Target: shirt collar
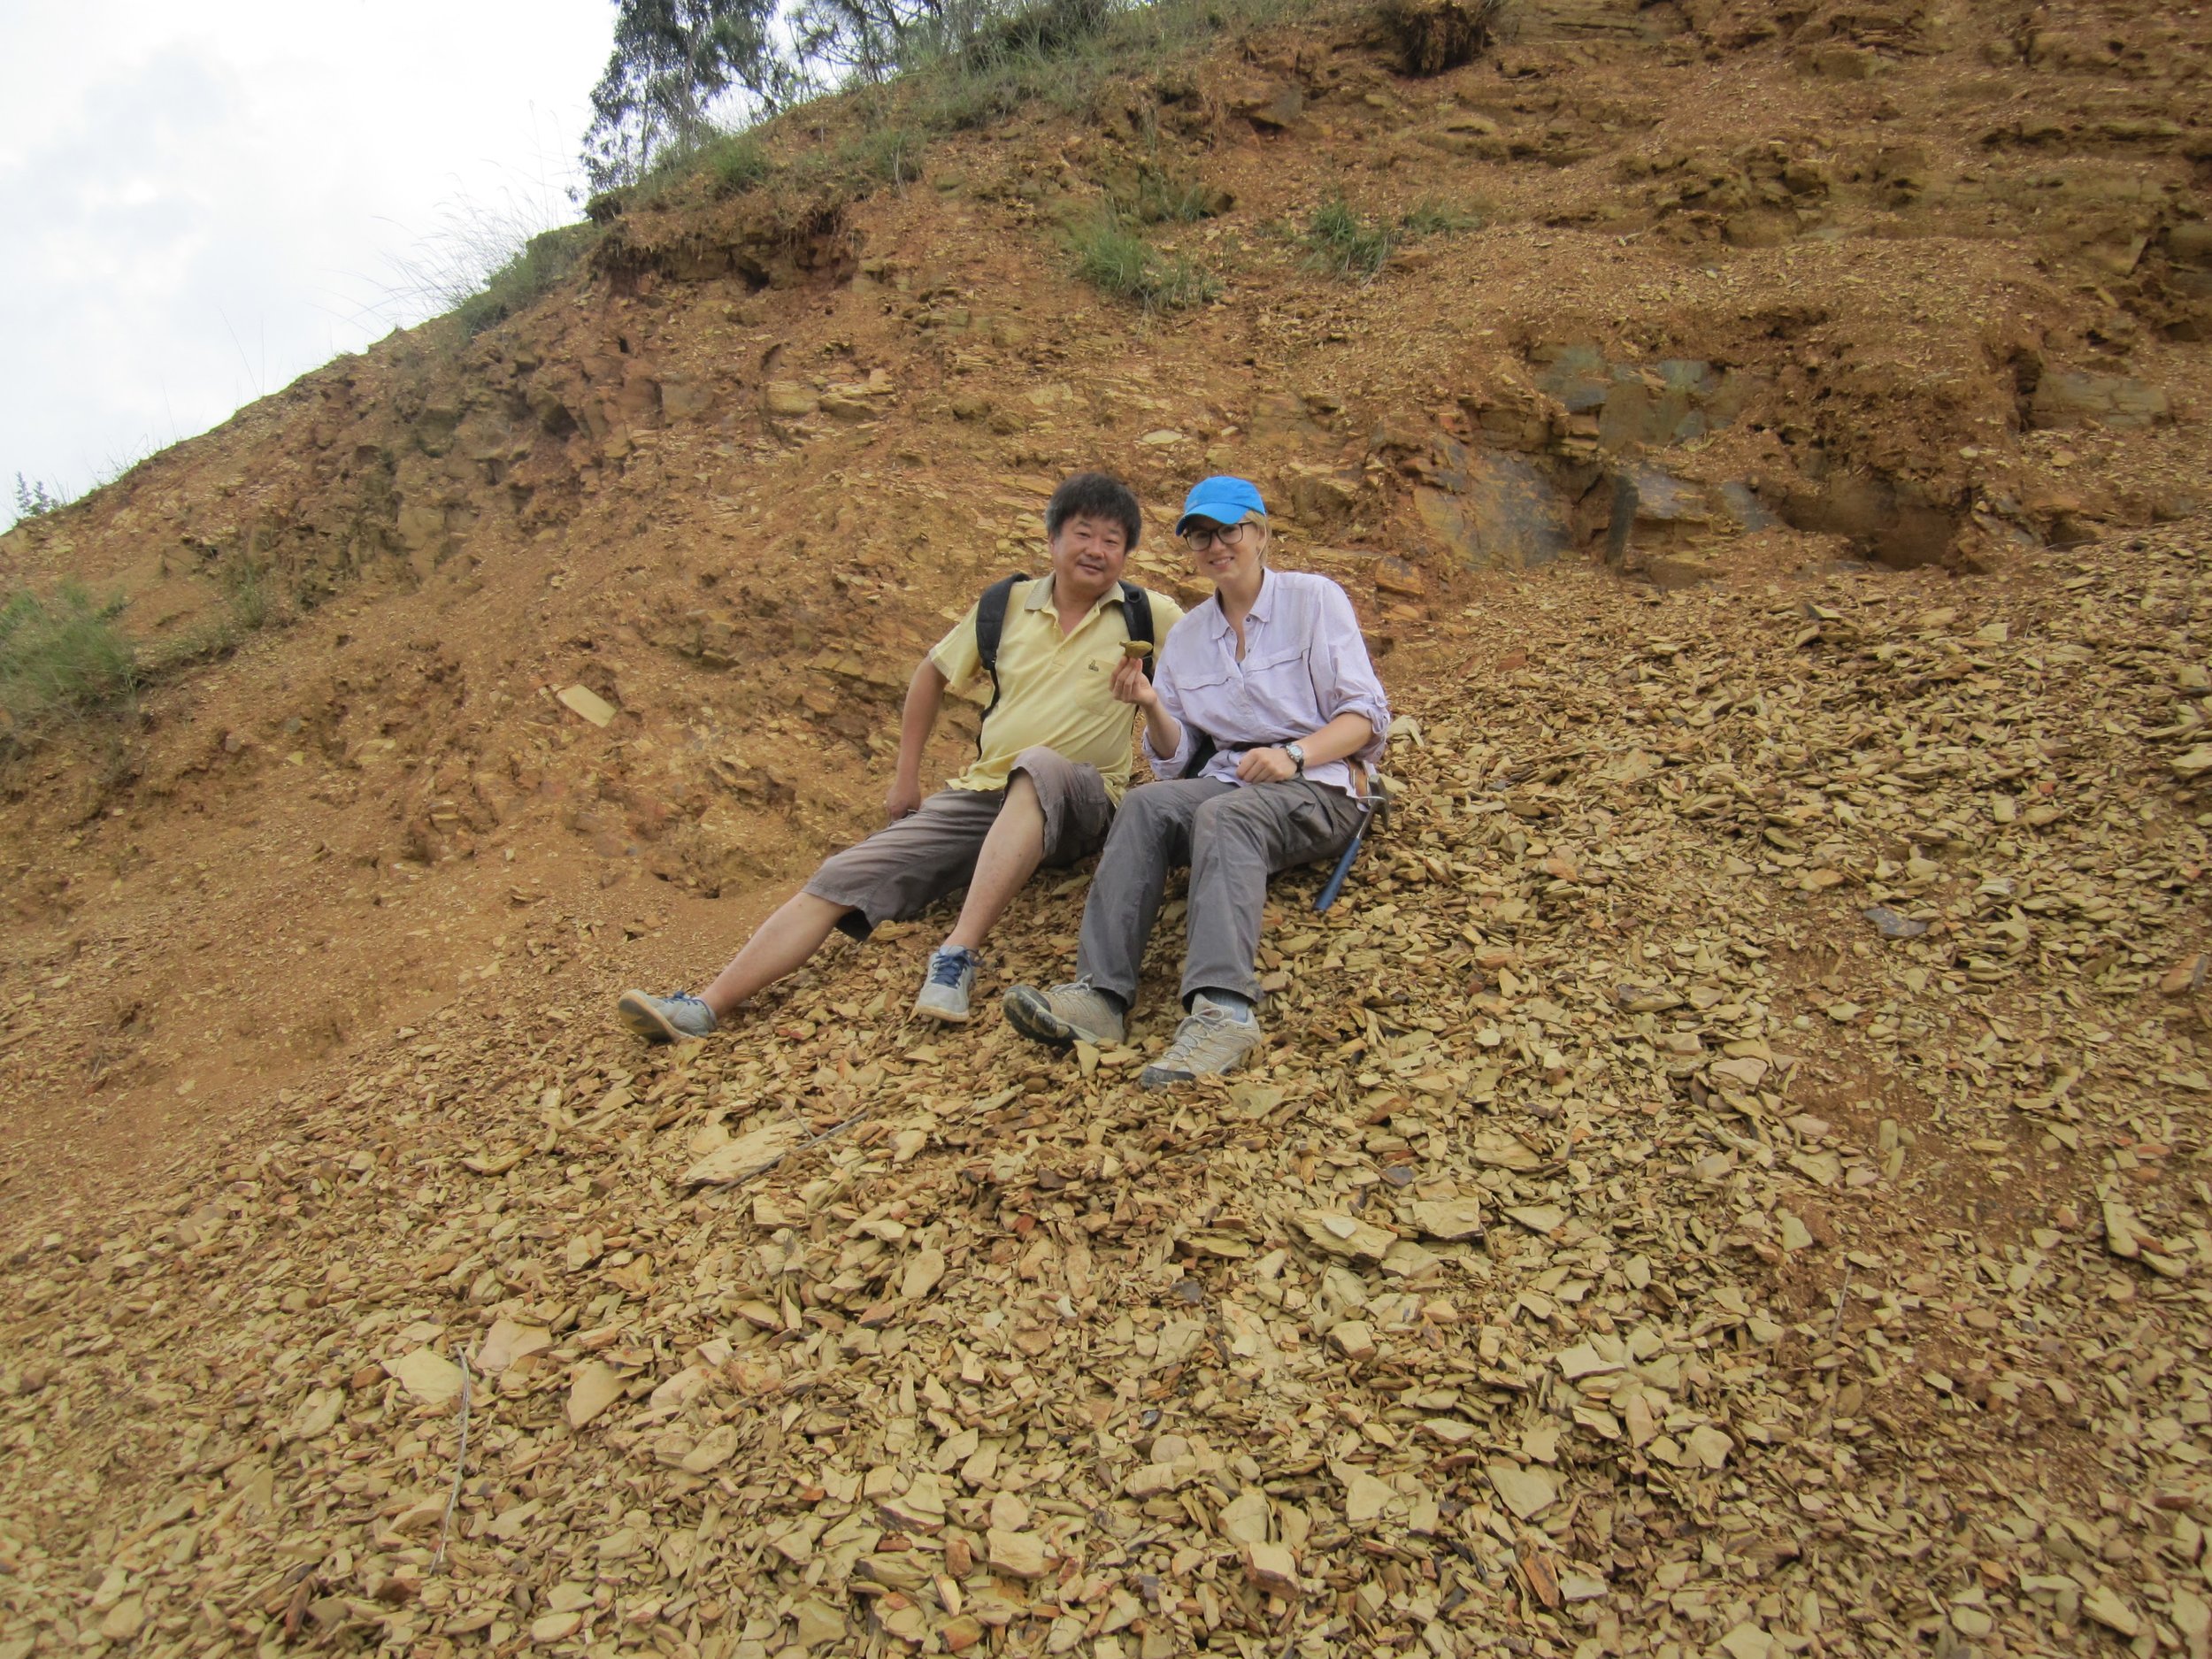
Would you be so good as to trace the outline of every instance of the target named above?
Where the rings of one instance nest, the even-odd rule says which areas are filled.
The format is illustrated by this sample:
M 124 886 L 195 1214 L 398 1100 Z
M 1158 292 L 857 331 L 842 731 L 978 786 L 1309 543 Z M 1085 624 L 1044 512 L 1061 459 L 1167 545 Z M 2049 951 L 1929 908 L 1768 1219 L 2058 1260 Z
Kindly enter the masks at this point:
M 1248 621 L 1268 622 L 1271 612 L 1271 601 L 1275 589 L 1271 572 L 1263 567 L 1262 586 L 1247 617 Z M 1211 615 L 1215 632 L 1217 636 L 1229 634 L 1232 630 L 1217 589 L 1213 596 Z
M 1023 609 L 1033 611 L 1047 610 L 1053 604 L 1055 576 L 1048 571 L 1045 576 L 1032 582 L 1023 602 Z M 1090 614 L 1094 614 L 1110 603 L 1118 603 L 1121 596 L 1119 584 L 1116 583 L 1108 588 L 1093 605 Z

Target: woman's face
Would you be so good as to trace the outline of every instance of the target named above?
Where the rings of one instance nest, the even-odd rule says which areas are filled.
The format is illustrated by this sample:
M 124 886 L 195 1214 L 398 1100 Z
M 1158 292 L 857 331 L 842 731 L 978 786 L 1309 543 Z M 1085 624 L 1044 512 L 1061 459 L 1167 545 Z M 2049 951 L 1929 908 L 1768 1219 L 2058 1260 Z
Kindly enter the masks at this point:
M 1262 563 L 1268 536 L 1265 524 L 1253 521 L 1225 526 L 1201 518 L 1191 522 L 1182 539 L 1194 561 L 1194 571 L 1217 586 L 1256 572 Z

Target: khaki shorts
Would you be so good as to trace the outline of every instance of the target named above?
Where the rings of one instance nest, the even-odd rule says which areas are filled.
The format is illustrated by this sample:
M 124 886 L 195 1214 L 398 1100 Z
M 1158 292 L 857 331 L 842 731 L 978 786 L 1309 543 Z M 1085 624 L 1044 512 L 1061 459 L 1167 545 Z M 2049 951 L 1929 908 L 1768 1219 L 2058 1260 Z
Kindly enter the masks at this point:
M 836 926 L 856 939 L 865 939 L 879 923 L 910 918 L 970 882 L 981 846 L 1005 801 L 1005 792 L 946 788 L 926 798 L 917 811 L 824 862 L 803 891 L 849 909 Z M 1023 750 L 1009 773 L 1029 775 L 1043 812 L 1044 864 L 1064 867 L 1099 850 L 1111 821 L 1114 809 L 1096 768 L 1070 762 L 1048 748 Z

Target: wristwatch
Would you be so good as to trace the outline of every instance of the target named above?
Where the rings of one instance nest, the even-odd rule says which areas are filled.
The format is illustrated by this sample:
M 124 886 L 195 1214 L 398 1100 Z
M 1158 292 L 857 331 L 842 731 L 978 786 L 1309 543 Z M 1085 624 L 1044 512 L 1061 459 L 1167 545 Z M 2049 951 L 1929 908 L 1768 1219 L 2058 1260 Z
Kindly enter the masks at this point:
M 1306 766 L 1306 755 L 1302 744 L 1294 742 L 1283 745 L 1284 753 L 1293 761 L 1296 776 L 1302 779 Z

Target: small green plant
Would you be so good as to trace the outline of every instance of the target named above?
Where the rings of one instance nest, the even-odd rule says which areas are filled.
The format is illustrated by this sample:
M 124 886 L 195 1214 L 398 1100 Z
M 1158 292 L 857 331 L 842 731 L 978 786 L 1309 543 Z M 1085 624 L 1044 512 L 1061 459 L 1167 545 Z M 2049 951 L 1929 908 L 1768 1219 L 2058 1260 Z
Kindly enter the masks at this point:
M 1367 225 L 1340 196 L 1324 204 L 1312 213 L 1300 239 L 1307 248 L 1307 266 L 1348 280 L 1371 281 L 1383 267 L 1394 246 L 1394 237 L 1386 228 Z
M 61 720 L 126 713 L 134 707 L 139 676 L 134 642 L 115 623 L 124 605 L 120 598 L 96 602 L 81 586 L 65 581 L 48 600 L 28 591 L 18 592 L 0 606 L 0 717 L 4 717 L 2 737 L 18 743 Z
M 65 503 L 62 499 L 47 489 L 42 480 L 27 480 L 19 471 L 14 479 L 14 499 L 19 520 L 27 521 L 58 511 Z
M 921 160 L 926 146 L 919 134 L 902 126 L 876 128 L 839 148 L 832 158 L 834 170 L 870 180 L 898 186 L 920 178 Z
M 1425 198 L 1406 212 L 1400 220 L 1400 227 L 1409 236 L 1462 234 L 1481 228 L 1484 219 L 1480 213 L 1434 198 Z
M 703 151 L 703 164 L 716 195 L 724 197 L 744 193 L 762 183 L 771 173 L 772 163 L 757 138 L 749 132 L 726 135 L 711 142 Z
M 220 595 L 220 605 L 192 625 L 150 644 L 138 660 L 141 683 L 158 683 L 194 664 L 223 659 L 238 650 L 247 636 L 282 621 L 283 596 L 273 580 L 271 564 L 254 557 L 242 547 L 224 556 L 209 572 Z M 303 610 L 311 610 L 319 598 L 311 587 L 303 586 L 293 595 L 293 602 Z
M 1109 188 L 1117 211 L 1144 225 L 1169 222 L 1190 223 L 1214 216 L 1225 210 L 1233 199 L 1223 190 L 1207 185 L 1193 175 L 1148 162 L 1141 164 L 1133 175 L 1125 175 Z
M 703 180 L 708 195 L 720 200 L 757 188 L 776 171 L 758 133 L 751 128 L 730 132 L 707 127 L 690 138 L 662 143 L 632 180 L 590 196 L 584 206 L 588 221 L 607 226 L 634 208 L 657 205 L 696 180 Z
M 1194 307 L 1214 299 L 1220 292 L 1219 284 L 1204 272 L 1183 258 L 1166 257 L 1109 211 L 1073 232 L 1076 274 L 1107 295 L 1135 303 L 1148 313 Z
M 468 336 L 474 336 L 524 310 L 548 293 L 574 268 L 599 234 L 598 227 L 588 223 L 557 227 L 529 238 L 514 256 L 493 273 L 481 289 L 461 302 L 454 312 Z
M 941 133 L 961 133 L 987 127 L 1005 119 L 1021 106 L 1025 93 L 1011 77 L 959 73 L 956 68 L 933 69 L 918 80 L 909 108 L 910 115 L 926 130 Z
M 225 561 L 216 572 L 229 618 L 242 632 L 256 632 L 266 626 L 275 617 L 276 599 L 268 579 L 268 567 L 241 550 Z

